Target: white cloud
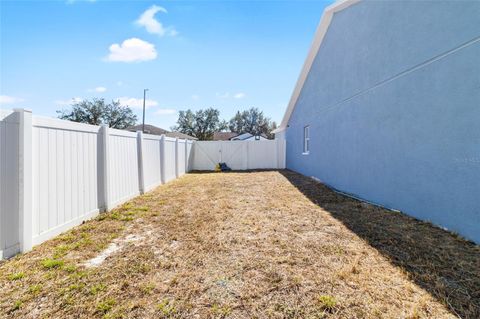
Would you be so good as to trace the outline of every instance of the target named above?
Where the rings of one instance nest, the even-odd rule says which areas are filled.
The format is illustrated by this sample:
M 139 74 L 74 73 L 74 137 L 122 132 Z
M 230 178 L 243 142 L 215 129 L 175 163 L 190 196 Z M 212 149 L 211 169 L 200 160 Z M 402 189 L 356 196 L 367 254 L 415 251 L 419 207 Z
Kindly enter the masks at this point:
M 174 109 L 159 109 L 154 113 L 157 115 L 174 115 L 178 112 Z
M 56 105 L 63 106 L 67 106 L 72 105 L 72 104 L 81 102 L 83 99 L 80 97 L 75 97 L 69 100 L 58 100 L 54 101 Z
M 22 102 L 25 100 L 22 98 L 16 97 L 4 95 L 0 95 L 0 104 L 13 104 Z
M 222 93 L 218 93 L 217 91 L 216 96 L 217 98 L 222 99 L 227 99 L 231 98 L 238 99 L 242 99 L 246 97 L 246 94 L 242 92 L 237 93 L 233 94 L 231 94 L 228 92 Z
M 217 91 L 216 96 L 221 99 L 226 99 L 230 97 L 230 93 L 228 92 L 222 93 L 218 93 Z
M 246 97 L 246 94 L 242 92 L 240 92 L 236 94 L 233 96 L 235 99 L 241 99 Z
M 200 96 L 196 94 L 194 94 L 193 96 L 192 94 L 192 99 L 195 100 L 199 100 L 200 98 Z
M 116 85 L 119 86 L 123 86 L 124 83 L 121 81 L 117 81 Z
M 165 8 L 155 5 L 153 5 L 143 13 L 135 23 L 140 26 L 145 28 L 149 33 L 156 34 L 160 36 L 166 36 L 164 35 L 172 36 L 176 36 L 178 33 L 174 27 L 165 27 L 162 23 L 155 19 L 155 16 L 158 12 L 167 13 L 167 11 Z
M 143 108 L 143 98 L 122 97 L 120 97 L 115 100 L 118 100 L 122 106 L 127 106 L 133 108 Z M 147 108 L 155 106 L 159 105 L 158 104 L 158 102 L 154 100 L 148 99 L 146 99 L 145 103 L 145 107 Z
M 157 52 L 154 45 L 150 43 L 137 38 L 131 38 L 123 41 L 120 45 L 116 43 L 111 45 L 109 48 L 110 53 L 106 59 L 107 61 L 116 62 L 137 62 L 153 60 L 157 58 Z
M 93 89 L 89 89 L 88 92 L 90 92 L 103 93 L 107 91 L 107 88 L 99 86 L 100 87 L 97 87 Z

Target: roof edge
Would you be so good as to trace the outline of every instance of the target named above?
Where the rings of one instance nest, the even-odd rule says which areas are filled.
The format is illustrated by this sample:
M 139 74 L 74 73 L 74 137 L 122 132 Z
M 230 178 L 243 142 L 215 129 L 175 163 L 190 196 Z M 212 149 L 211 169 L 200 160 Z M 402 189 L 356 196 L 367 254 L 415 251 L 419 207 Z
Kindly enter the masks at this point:
M 339 0 L 325 8 L 314 36 L 314 39 L 310 48 L 309 52 L 305 61 L 291 97 L 280 126 L 275 130 L 279 132 L 286 129 L 291 115 L 294 109 L 308 75 L 325 36 L 332 19 L 334 13 L 341 11 L 361 1 L 362 0 Z
M 285 130 L 287 128 L 285 127 L 279 127 L 271 131 L 272 134 L 276 134 L 281 132 Z

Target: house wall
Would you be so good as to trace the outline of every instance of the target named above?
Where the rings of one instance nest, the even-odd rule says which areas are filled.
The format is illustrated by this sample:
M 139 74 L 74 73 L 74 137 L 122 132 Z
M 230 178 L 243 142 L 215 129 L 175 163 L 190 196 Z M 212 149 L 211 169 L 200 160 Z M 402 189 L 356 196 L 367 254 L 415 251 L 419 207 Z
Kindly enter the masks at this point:
M 362 1 L 335 13 L 297 101 L 286 130 L 287 146 L 287 167 L 308 176 L 313 176 L 338 189 L 434 223 L 458 232 L 480 243 L 480 2 L 432 1 Z M 310 124 L 310 155 L 303 155 L 303 127 Z

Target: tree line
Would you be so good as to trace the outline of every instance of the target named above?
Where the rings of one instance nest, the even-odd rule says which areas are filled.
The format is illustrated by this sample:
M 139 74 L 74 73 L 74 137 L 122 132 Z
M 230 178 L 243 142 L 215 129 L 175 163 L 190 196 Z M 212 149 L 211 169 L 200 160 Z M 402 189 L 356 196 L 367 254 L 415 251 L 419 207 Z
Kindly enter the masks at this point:
M 113 101 L 110 103 L 106 103 L 104 98 L 99 99 L 94 98 L 91 100 L 83 100 L 72 104 L 70 109 L 64 110 L 57 110 L 58 117 L 61 119 L 94 125 L 101 125 L 105 124 L 112 128 L 123 129 L 136 125 L 137 121 L 137 117 L 127 105 L 127 107 L 121 106 L 119 101 Z
M 228 121 L 220 118 L 220 110 L 213 108 L 200 109 L 202 110 L 193 111 L 189 109 L 185 111 L 180 111 L 177 123 L 171 130 L 183 133 L 197 138 L 200 140 L 211 140 L 215 132 L 232 132 L 240 134 L 247 133 L 257 136 L 262 135 L 268 138 L 273 138 L 272 131 L 277 127 L 276 123 L 266 116 L 257 108 L 250 108 L 249 110 L 239 111 Z M 96 125 L 106 124 L 110 127 L 120 129 L 125 129 L 137 124 L 137 117 L 128 106 L 121 106 L 119 101 L 105 102 L 105 99 L 94 99 L 90 100 L 83 100 L 72 104 L 70 109 L 56 111 L 61 119 Z
M 251 108 L 242 112 L 238 111 L 228 122 L 224 120 L 220 119 L 220 110 L 213 108 L 209 108 L 196 111 L 188 110 L 179 112 L 179 117 L 177 121 L 177 125 L 172 127 L 172 130 L 193 136 L 201 140 L 211 140 L 215 132 L 226 132 L 228 131 L 240 134 L 247 133 L 257 136 L 263 135 L 268 138 L 273 138 L 272 131 L 277 127 L 276 123 L 264 115 L 264 113 L 257 108 Z

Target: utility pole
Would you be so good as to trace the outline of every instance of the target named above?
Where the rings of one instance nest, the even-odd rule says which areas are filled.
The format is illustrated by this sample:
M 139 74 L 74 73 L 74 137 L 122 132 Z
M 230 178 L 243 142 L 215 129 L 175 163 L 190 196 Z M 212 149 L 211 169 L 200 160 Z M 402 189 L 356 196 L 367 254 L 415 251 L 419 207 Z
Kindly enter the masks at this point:
M 144 89 L 143 107 L 143 117 L 142 128 L 142 132 L 145 133 L 145 106 L 146 96 L 146 92 L 150 89 Z

